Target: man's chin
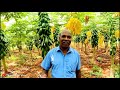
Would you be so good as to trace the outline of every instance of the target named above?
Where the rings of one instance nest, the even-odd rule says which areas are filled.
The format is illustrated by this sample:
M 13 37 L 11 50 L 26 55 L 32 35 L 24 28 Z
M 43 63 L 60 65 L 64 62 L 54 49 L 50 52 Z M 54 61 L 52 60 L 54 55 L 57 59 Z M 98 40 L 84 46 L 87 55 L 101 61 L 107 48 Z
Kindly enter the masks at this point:
M 69 48 L 69 46 L 61 46 L 64 48 Z

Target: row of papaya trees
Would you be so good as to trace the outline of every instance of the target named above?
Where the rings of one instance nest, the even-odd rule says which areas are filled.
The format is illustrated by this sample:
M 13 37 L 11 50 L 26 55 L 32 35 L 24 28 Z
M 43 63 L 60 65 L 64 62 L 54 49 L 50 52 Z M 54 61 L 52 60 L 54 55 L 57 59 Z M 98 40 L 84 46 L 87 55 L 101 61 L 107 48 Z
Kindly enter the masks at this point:
M 12 16 L 13 17 L 15 18 L 16 22 L 10 29 L 9 31 L 15 35 L 14 38 L 16 41 L 16 43 L 14 43 L 10 46 L 14 48 L 16 44 L 20 52 L 22 52 L 22 47 L 23 41 L 24 41 L 28 49 L 31 53 L 31 58 L 32 56 L 32 50 L 34 45 L 38 48 L 38 52 L 40 48 L 42 52 L 42 57 L 44 58 L 47 53 L 51 48 L 49 47 L 54 43 L 55 45 L 53 46 L 57 46 L 59 45 L 58 38 L 58 33 L 60 32 L 60 28 L 63 26 L 69 29 L 72 33 L 74 37 L 75 37 L 74 42 L 78 43 L 81 42 L 83 47 L 84 44 L 85 46 L 85 54 L 86 52 L 86 47 L 88 43 L 90 43 L 93 49 L 93 58 L 91 62 L 94 63 L 95 59 L 96 52 L 96 48 L 98 48 L 98 46 L 102 46 L 103 42 L 105 43 L 105 48 L 109 47 L 108 46 L 109 41 L 110 43 L 110 51 L 111 59 L 112 65 L 111 63 L 111 68 L 113 68 L 114 64 L 114 57 L 116 53 L 116 45 L 117 41 L 120 41 L 119 28 L 119 21 L 118 21 L 120 17 L 118 12 L 116 13 L 111 13 L 103 12 L 96 18 L 103 18 L 103 22 L 102 19 L 100 22 L 100 19 L 95 21 L 92 19 L 94 19 L 92 15 L 90 16 L 84 14 L 84 17 L 80 18 L 82 14 L 78 12 L 69 12 L 65 20 L 66 22 L 62 25 L 55 23 L 55 25 L 51 27 L 50 25 L 51 21 L 51 20 L 48 13 L 46 12 L 38 12 L 37 18 L 31 22 L 34 22 L 34 26 L 30 29 L 29 30 L 27 29 L 25 33 L 23 32 L 26 28 L 24 27 L 28 26 L 25 24 L 28 22 L 23 22 L 23 20 L 19 20 L 21 13 L 15 13 L 11 12 L 11 13 L 2 12 L 1 14 L 4 16 L 8 17 L 7 18 Z M 10 41 L 5 38 L 4 28 L 1 28 L 0 31 L 0 59 L 3 63 L 5 73 L 7 73 L 7 70 L 5 62 L 5 57 L 9 51 L 9 43 Z M 62 17 L 63 16 L 67 15 L 65 13 L 61 13 Z M 31 31 L 35 33 L 30 34 Z M 25 42 L 24 39 L 24 38 L 27 38 Z M 24 16 L 24 14 L 21 15 Z

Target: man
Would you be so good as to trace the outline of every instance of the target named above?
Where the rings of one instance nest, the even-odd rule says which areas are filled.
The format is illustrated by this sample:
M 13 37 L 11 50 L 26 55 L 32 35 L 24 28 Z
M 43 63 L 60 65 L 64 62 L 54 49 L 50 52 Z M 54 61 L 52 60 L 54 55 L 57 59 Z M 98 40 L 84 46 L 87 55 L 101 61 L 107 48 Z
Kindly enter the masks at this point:
M 80 76 L 80 69 L 81 65 L 80 56 L 78 52 L 74 49 L 70 47 L 71 42 L 72 38 L 71 32 L 69 30 L 65 29 L 59 34 L 59 40 L 60 44 L 59 46 L 54 48 L 49 51 L 44 59 L 41 64 L 41 66 L 43 69 L 43 70 L 40 76 L 42 78 L 47 78 L 48 76 L 48 72 L 51 67 L 51 74 L 52 78 L 80 78 L 81 74 Z

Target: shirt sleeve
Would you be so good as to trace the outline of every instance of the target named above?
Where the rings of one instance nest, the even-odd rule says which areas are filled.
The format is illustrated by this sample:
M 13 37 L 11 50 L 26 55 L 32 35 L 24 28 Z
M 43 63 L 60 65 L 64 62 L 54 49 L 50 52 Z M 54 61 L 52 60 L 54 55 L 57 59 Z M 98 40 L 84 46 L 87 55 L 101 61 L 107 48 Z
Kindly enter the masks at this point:
M 81 61 L 79 53 L 78 55 L 78 59 L 77 70 L 80 70 L 81 66 Z
M 41 67 L 45 69 L 45 70 L 49 70 L 51 66 L 51 63 L 50 52 L 48 52 L 41 64 Z

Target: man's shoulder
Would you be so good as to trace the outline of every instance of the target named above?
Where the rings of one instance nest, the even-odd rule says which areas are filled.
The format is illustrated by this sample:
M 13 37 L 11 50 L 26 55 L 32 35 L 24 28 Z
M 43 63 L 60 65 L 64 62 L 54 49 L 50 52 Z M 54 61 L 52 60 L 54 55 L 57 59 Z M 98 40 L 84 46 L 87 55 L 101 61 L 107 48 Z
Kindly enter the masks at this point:
M 48 52 L 50 53 L 55 52 L 58 48 L 59 47 L 55 47 L 53 48 Z
M 70 47 L 73 53 L 78 54 L 79 54 L 77 50 L 71 47 Z

